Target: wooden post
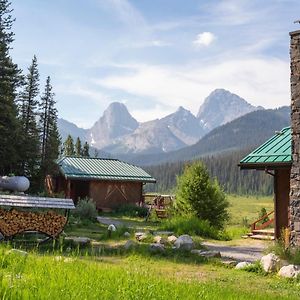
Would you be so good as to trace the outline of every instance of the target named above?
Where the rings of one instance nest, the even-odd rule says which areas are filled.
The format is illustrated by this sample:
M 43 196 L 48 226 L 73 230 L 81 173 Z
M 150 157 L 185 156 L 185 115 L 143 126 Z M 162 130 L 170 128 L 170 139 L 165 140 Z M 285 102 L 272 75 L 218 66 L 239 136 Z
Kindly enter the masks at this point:
M 275 215 L 275 237 L 276 239 L 280 238 L 283 230 L 289 226 L 288 220 L 289 218 L 288 214 L 289 204 L 290 182 L 290 170 L 286 169 L 279 169 L 275 171 L 274 183 L 275 201 L 274 205 Z

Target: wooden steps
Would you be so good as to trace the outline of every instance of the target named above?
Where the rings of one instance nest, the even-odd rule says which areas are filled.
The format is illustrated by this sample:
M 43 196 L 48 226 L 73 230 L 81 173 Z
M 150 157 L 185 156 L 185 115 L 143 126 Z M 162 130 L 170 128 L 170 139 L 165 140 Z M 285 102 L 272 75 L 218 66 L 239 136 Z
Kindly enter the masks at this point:
M 245 238 L 249 238 L 261 240 L 275 240 L 274 229 L 255 229 L 257 230 L 252 230 L 252 232 L 247 234 L 247 235 L 241 237 Z

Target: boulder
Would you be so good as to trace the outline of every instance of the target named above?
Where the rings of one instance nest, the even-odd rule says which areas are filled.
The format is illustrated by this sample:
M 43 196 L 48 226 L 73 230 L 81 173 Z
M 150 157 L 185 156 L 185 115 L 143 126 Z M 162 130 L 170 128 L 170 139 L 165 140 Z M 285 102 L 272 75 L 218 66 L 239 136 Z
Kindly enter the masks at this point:
M 125 232 L 124 235 L 124 237 L 128 237 L 127 238 L 131 236 L 132 235 L 128 232 Z
M 243 261 L 245 262 L 238 262 L 240 263 L 236 264 L 235 269 L 243 269 L 251 265 L 251 263 L 249 262 Z
M 269 253 L 269 254 L 262 257 L 260 261 L 263 268 L 265 272 L 274 272 L 279 270 L 281 262 L 280 261 L 279 257 L 272 253 Z
M 293 264 L 286 266 L 284 266 L 279 270 L 278 275 L 282 277 L 291 278 L 297 278 L 300 273 L 300 267 L 296 265 L 291 265 Z
M 16 249 L 12 248 L 14 249 L 9 250 L 8 253 L 9 254 L 14 254 L 22 256 L 28 256 L 28 252 L 22 250 Z
M 166 245 L 164 244 L 167 244 L 167 240 L 163 238 L 160 236 L 155 236 L 153 240 L 154 240 L 154 243 L 162 244 Z
M 220 258 L 221 256 L 220 252 L 218 251 L 208 251 L 196 249 L 195 249 L 191 250 L 192 255 L 193 254 L 196 254 L 200 256 L 207 257 L 207 258 L 212 257 Z
M 125 246 L 123 246 L 125 250 L 128 250 L 136 247 L 137 245 L 137 243 L 136 242 L 132 240 L 128 240 L 124 245 Z
M 91 241 L 91 239 L 87 237 L 66 237 L 65 240 L 69 240 L 77 244 L 85 245 L 90 243 Z
M 194 243 L 192 239 L 189 235 L 183 235 L 179 236 L 174 244 L 174 245 L 177 249 L 184 250 L 189 250 L 193 249 L 194 245 Z
M 167 241 L 173 244 L 176 242 L 177 238 L 175 235 L 170 235 L 172 236 L 168 236 L 167 240 L 169 240 Z
M 115 232 L 117 229 L 115 225 L 114 224 L 110 224 L 107 229 L 108 231 Z
M 142 241 L 146 239 L 148 237 L 146 233 L 142 232 L 138 232 L 134 234 L 136 235 L 135 236 L 138 241 Z
M 150 244 L 149 247 L 150 252 L 155 253 L 164 252 L 165 250 L 164 245 L 159 243 L 152 243 L 154 244 Z

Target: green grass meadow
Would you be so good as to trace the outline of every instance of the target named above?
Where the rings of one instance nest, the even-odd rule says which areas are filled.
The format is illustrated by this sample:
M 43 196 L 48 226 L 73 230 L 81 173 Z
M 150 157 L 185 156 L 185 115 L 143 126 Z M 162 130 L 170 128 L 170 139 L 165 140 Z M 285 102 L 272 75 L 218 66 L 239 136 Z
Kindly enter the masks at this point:
M 126 229 L 131 233 L 130 239 L 134 239 L 134 232 L 138 230 L 152 231 L 162 229 L 167 225 L 172 226 L 178 231 L 178 226 L 186 226 L 184 230 L 195 230 L 193 226 L 185 223 L 181 220 L 169 223 L 159 222 L 155 218 L 148 222 L 138 218 L 118 217 L 114 219 L 124 222 L 124 226 L 111 236 L 107 236 L 107 226 L 98 223 L 74 222 L 66 228 L 66 236 L 84 236 L 92 238 L 95 242 L 88 246 L 80 247 L 66 242 L 54 244 L 50 243 L 37 247 L 33 245 L 27 247 L 22 244 L 7 245 L 3 243 L 0 247 L 0 299 L 137 299 L 262 299 L 300 299 L 300 281 L 295 279 L 291 280 L 286 280 L 273 275 L 237 270 L 222 264 L 216 259 L 207 260 L 187 252 L 180 252 L 173 250 L 171 246 L 162 253 L 150 253 L 147 243 L 139 243 L 135 249 L 125 250 L 123 246 L 127 239 L 122 235 Z M 250 223 L 256 220 L 262 207 L 269 211 L 273 209 L 273 202 L 271 197 L 250 197 L 229 195 L 231 220 L 223 233 L 236 241 L 250 228 L 243 227 L 243 218 L 247 218 Z M 28 257 L 8 252 L 11 246 L 23 248 L 28 251 Z M 199 229 L 194 232 L 201 235 L 201 231 L 210 232 L 207 224 L 198 222 Z M 199 250 L 205 236 L 193 236 Z M 214 232 L 209 233 L 213 236 Z

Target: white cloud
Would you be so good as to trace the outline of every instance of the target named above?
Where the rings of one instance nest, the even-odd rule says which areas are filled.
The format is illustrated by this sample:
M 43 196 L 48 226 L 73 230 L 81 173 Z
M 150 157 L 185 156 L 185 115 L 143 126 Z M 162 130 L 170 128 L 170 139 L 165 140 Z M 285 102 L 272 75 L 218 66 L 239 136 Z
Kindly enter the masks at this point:
M 196 46 L 208 46 L 212 44 L 212 43 L 215 39 L 216 38 L 214 34 L 210 32 L 203 32 L 199 34 L 198 34 L 196 38 L 193 42 Z
M 217 88 L 224 88 L 241 96 L 254 105 L 261 105 L 267 107 L 275 107 L 285 105 L 289 105 L 289 65 L 287 61 L 277 59 L 265 58 L 249 58 L 242 59 L 235 59 L 222 62 L 212 62 L 206 65 L 199 65 L 192 64 L 179 67 L 159 65 L 132 65 L 130 74 L 111 76 L 98 80 L 97 83 L 106 88 L 119 90 L 140 97 L 147 97 L 160 104 L 175 109 L 181 105 L 195 113 L 196 113 L 204 99 L 211 91 Z
M 174 112 L 174 108 L 169 106 L 158 104 L 157 104 L 152 107 L 153 108 L 135 109 L 130 109 L 130 112 L 133 117 L 140 122 L 144 122 L 156 119 L 165 117 L 165 116 Z

